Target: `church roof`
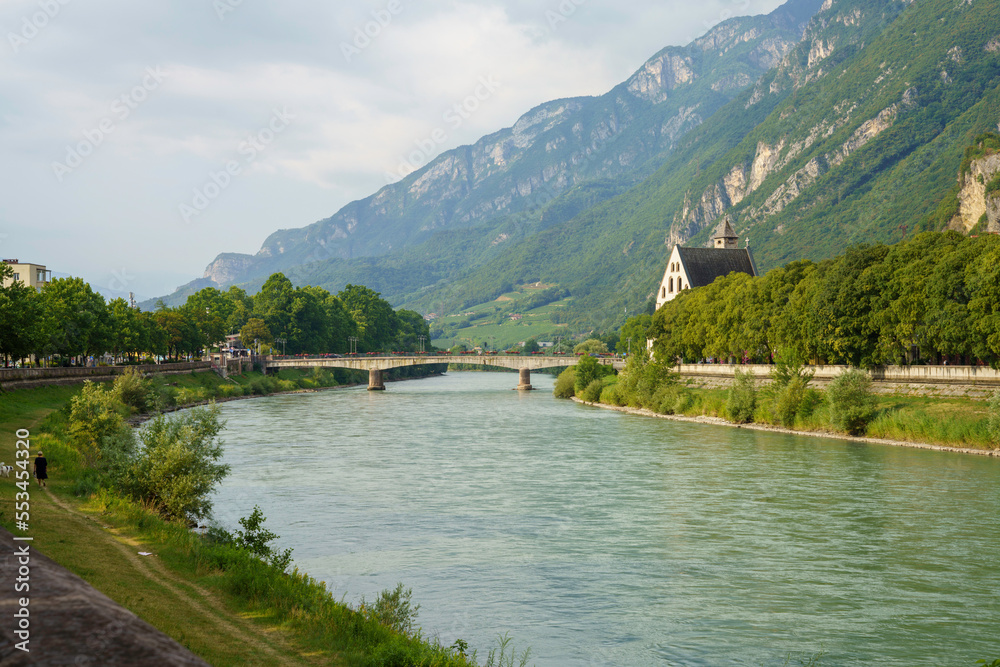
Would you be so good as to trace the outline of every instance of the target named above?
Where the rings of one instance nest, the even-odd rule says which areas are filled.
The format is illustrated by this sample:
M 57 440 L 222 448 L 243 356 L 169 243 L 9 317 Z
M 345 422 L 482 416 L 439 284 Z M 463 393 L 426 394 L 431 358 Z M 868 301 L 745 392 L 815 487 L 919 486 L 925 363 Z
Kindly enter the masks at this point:
M 701 287 L 711 284 L 716 278 L 727 275 L 732 272 L 746 273 L 751 276 L 755 276 L 756 272 L 748 249 L 694 248 L 677 247 L 678 252 L 690 282 L 690 287 Z
M 717 238 L 721 237 L 726 238 L 737 238 L 737 234 L 731 224 L 728 215 L 719 224 L 714 234 L 713 238 Z

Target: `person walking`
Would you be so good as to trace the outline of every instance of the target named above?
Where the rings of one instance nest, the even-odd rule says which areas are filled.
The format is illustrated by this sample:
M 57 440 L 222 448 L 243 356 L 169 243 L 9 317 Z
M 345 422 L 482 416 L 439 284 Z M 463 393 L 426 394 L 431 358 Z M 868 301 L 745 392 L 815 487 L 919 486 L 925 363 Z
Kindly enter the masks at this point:
M 46 486 L 45 481 L 47 478 L 47 461 L 44 456 L 43 452 L 39 451 L 34 462 L 33 470 L 39 486 L 44 487 Z

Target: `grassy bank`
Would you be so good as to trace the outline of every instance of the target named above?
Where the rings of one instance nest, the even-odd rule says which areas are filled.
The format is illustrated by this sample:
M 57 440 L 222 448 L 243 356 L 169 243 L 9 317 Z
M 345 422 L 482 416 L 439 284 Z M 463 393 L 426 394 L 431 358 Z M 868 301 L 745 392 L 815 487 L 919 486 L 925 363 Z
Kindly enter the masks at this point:
M 735 380 L 730 388 L 703 388 L 651 363 L 634 363 L 621 374 L 578 379 L 573 368 L 565 370 L 556 384 L 556 394 L 563 397 L 576 395 L 587 401 L 615 406 L 647 409 L 659 414 L 718 418 L 734 423 L 756 423 L 808 433 L 842 433 L 896 441 L 968 449 L 996 450 L 1000 444 L 990 429 L 990 401 L 965 398 L 890 395 L 870 396 L 870 407 L 865 410 L 863 425 L 846 427 L 840 422 L 826 389 L 812 385 L 805 373 L 758 384 L 744 384 L 742 391 Z
M 37 548 L 214 665 L 474 665 L 476 656 L 463 656 L 462 646 L 444 647 L 423 637 L 414 623 L 415 613 L 405 590 L 384 591 L 362 609 L 352 609 L 331 597 L 324 584 L 296 570 L 288 571 L 270 556 L 277 554 L 264 527 L 255 528 L 249 541 L 215 528 L 204 535 L 189 530 L 186 520 L 169 520 L 151 506 L 128 498 L 101 480 L 76 444 L 69 402 L 83 393 L 83 385 L 29 389 L 0 395 L 0 460 L 14 463 L 15 433 L 20 429 L 31 430 L 32 454 L 43 447 L 49 463 L 50 481 L 46 491 L 31 485 L 31 535 Z M 157 403 L 164 406 L 193 401 L 335 386 L 353 378 L 327 372 L 286 371 L 274 378 L 251 373 L 225 381 L 210 372 L 152 378 L 150 387 Z M 0 524 L 13 531 L 14 484 L 0 485 Z M 515 664 L 509 647 L 485 656 L 485 665 Z M 154 557 L 138 557 L 140 551 L 153 552 Z

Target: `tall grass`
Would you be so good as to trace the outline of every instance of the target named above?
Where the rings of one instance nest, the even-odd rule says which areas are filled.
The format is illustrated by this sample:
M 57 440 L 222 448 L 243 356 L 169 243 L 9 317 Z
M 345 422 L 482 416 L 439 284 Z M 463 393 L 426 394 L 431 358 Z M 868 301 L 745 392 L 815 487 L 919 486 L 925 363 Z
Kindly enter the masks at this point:
M 418 607 L 412 605 L 407 590 L 400 585 L 394 590 L 383 591 L 374 603 L 355 610 L 334 598 L 324 583 L 297 569 L 290 572 L 256 557 L 227 538 L 218 539 L 219 530 L 205 536 L 195 533 L 176 523 L 165 521 L 152 509 L 102 490 L 92 498 L 89 508 L 100 512 L 106 521 L 136 534 L 143 542 L 155 545 L 159 557 L 212 587 L 225 592 L 251 613 L 266 616 L 292 629 L 301 641 L 313 650 L 342 657 L 347 664 L 369 666 L 417 665 L 431 667 L 462 667 L 476 664 L 476 654 L 463 655 L 464 641 L 446 648 L 435 640 L 426 640 L 414 621 Z M 511 665 L 513 652 L 508 639 L 487 655 L 487 665 Z

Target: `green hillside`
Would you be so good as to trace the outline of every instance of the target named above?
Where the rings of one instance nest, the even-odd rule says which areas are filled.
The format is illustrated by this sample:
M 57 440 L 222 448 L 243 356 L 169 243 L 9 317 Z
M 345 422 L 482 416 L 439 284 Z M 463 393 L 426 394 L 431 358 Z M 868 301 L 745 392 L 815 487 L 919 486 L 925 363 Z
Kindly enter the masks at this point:
M 802 86 L 795 82 L 811 75 L 803 66 L 814 43 L 805 42 L 785 64 L 688 135 L 665 165 L 640 185 L 571 219 L 529 237 L 460 278 L 405 300 L 418 310 L 442 297 L 470 301 L 481 285 L 541 281 L 561 284 L 575 297 L 574 310 L 598 329 L 620 321 L 623 304 L 637 310 L 647 301 L 661 275 L 671 239 L 695 245 L 705 241 L 718 216 L 685 227 L 685 200 L 697 200 L 735 170 L 752 164 L 761 144 L 785 146 L 786 162 L 773 170 L 742 200 L 717 212 L 733 214 L 739 233 L 749 233 L 762 271 L 796 258 L 823 259 L 857 242 L 895 241 L 924 229 L 940 228 L 937 206 L 952 192 L 965 147 L 1000 119 L 1000 58 L 993 45 L 1000 29 L 998 1 L 956 4 L 948 0 L 933 0 L 901 8 L 900 3 L 844 2 L 816 18 L 836 30 L 817 29 L 813 39 L 840 40 L 841 47 L 819 65 L 824 71 Z M 773 215 L 760 214 L 770 198 L 811 164 L 819 166 L 817 177 Z M 851 32 L 834 19 L 859 12 L 867 20 Z M 892 120 L 857 147 L 859 134 L 879 127 L 880 116 Z M 773 88 L 779 91 L 751 104 L 757 88 Z M 805 144 L 795 155 L 788 148 Z

